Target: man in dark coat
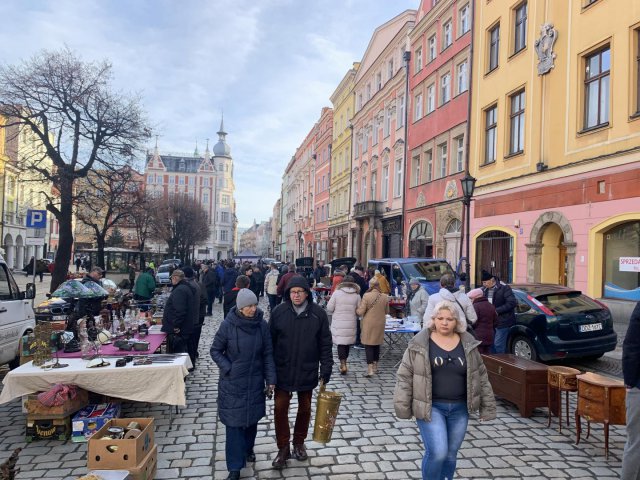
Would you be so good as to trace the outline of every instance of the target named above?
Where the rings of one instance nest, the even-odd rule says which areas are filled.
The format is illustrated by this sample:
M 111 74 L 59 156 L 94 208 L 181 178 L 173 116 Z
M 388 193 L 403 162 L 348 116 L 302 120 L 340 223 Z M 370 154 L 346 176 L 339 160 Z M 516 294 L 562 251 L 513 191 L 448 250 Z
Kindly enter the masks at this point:
M 251 265 L 247 265 L 243 267 L 243 269 L 244 275 L 248 277 L 250 281 L 250 286 L 248 287 L 257 297 L 257 288 L 258 288 L 257 284 L 256 279 L 253 275 L 254 273 L 253 268 Z
M 278 453 L 272 464 L 275 469 L 285 468 L 289 456 L 301 460 L 307 460 L 307 455 L 304 441 L 307 435 L 311 414 L 311 402 L 313 389 L 317 386 L 319 377 L 326 384 L 330 379 L 333 364 L 332 341 L 327 315 L 325 310 L 312 301 L 310 288 L 306 279 L 298 274 L 290 278 L 284 293 L 284 301 L 271 312 L 269 324 L 273 343 L 277 382 L 275 392 L 274 416 Z M 293 392 L 297 392 L 298 402 L 298 410 L 293 433 L 293 448 L 290 449 L 289 407 Z
M 244 275 L 238 275 L 236 279 L 234 288 L 226 292 L 223 297 L 223 318 L 226 318 L 232 308 L 236 306 L 236 298 L 239 290 L 243 288 L 249 288 L 250 284 L 250 281 L 248 277 Z
M 640 478 L 640 302 L 638 302 L 633 310 L 623 344 L 622 359 L 623 378 L 626 388 L 626 422 L 627 438 L 623 454 L 621 480 L 628 480 Z
M 321 282 L 321 278 L 326 276 L 326 271 L 324 262 L 325 261 L 319 260 L 316 268 L 313 273 L 313 274 L 316 284 Z
M 253 268 L 253 273 L 252 277 L 254 278 L 256 285 L 256 289 L 254 292 L 258 298 L 264 297 L 264 275 L 261 269 L 257 266 Z
M 170 279 L 173 286 L 171 293 L 165 304 L 163 315 L 163 322 L 161 331 L 168 334 L 167 345 L 167 353 L 183 353 L 188 352 L 188 343 L 194 329 L 193 312 L 197 305 L 196 299 L 192 289 L 187 282 L 183 271 L 179 269 L 175 269 L 171 275 Z
M 218 282 L 219 280 L 218 286 L 216 290 L 216 298 L 220 299 L 219 300 L 219 303 L 222 304 L 223 294 L 223 290 L 222 283 L 224 275 L 224 266 L 223 268 L 222 262 L 219 262 L 214 268 L 218 276 Z
M 494 340 L 494 345 L 492 349 L 492 353 L 506 353 L 509 329 L 516 323 L 515 310 L 517 305 L 517 301 L 511 287 L 501 282 L 499 278 L 482 269 L 481 276 L 483 294 L 495 308 L 498 315 L 498 320 Z
M 196 275 L 193 268 L 188 266 L 184 268 L 185 279 L 194 293 L 194 301 L 193 316 L 194 328 L 190 340 L 188 351 L 192 361 L 193 366 L 195 369 L 196 361 L 199 355 L 198 352 L 198 348 L 202 327 L 206 316 L 207 298 L 205 290 L 196 279 Z
M 204 266 L 204 272 L 202 280 L 203 285 L 207 296 L 207 304 L 206 315 L 212 315 L 212 308 L 220 282 L 216 269 L 212 266 Z
M 238 271 L 234 268 L 233 262 L 228 262 L 223 275 L 222 282 L 223 294 L 233 289 L 235 286 L 236 277 L 238 276 Z
M 240 477 L 240 470 L 245 466 L 247 461 L 255 461 L 254 445 L 259 420 L 266 415 L 265 387 L 271 392 L 276 382 L 276 375 L 273 357 L 273 348 L 269 328 L 263 318 L 263 312 L 257 308 L 258 299 L 249 289 L 241 289 L 237 297 L 237 304 L 221 324 L 214 338 L 210 351 L 211 356 L 219 368 L 220 373 L 218 387 L 218 412 L 220 420 L 226 427 L 226 443 L 225 447 L 227 467 L 230 473 L 228 479 L 236 479 Z

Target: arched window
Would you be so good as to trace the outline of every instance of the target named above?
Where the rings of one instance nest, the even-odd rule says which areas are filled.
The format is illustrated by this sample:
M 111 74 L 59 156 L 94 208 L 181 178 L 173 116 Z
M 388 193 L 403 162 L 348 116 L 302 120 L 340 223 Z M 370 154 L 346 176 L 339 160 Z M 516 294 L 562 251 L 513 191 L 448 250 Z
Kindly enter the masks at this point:
M 417 221 L 412 227 L 409 234 L 409 250 L 410 256 L 417 257 L 433 257 L 433 226 L 427 221 Z

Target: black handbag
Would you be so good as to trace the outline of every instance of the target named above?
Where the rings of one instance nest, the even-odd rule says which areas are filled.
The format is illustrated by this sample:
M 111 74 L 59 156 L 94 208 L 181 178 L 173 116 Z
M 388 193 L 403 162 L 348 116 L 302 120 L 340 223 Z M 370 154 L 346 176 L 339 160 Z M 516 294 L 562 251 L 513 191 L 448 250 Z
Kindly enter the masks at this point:
M 179 334 L 169 334 L 167 337 L 167 353 L 183 353 L 187 352 L 187 344 L 185 339 Z

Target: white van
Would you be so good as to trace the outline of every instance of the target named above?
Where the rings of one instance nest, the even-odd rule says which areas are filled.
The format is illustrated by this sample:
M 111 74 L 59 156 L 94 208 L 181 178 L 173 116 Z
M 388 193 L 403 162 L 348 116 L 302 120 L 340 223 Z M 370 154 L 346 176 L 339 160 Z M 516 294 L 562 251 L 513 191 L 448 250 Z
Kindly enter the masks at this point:
M 0 365 L 9 364 L 10 369 L 19 366 L 20 356 L 20 343 L 23 336 L 33 331 L 35 324 L 35 317 L 30 300 L 35 297 L 35 287 L 32 283 L 27 286 L 26 292 L 20 292 L 17 284 L 3 257 L 0 255 Z

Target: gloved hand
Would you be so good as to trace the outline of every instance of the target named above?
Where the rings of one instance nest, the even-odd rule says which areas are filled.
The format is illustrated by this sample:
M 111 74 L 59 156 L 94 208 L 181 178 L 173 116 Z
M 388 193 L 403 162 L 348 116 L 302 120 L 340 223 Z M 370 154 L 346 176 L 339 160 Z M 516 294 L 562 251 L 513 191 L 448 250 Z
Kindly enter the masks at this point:
M 329 383 L 330 378 L 330 374 L 328 375 L 321 375 L 319 376 L 319 380 L 325 384 L 325 385 Z

